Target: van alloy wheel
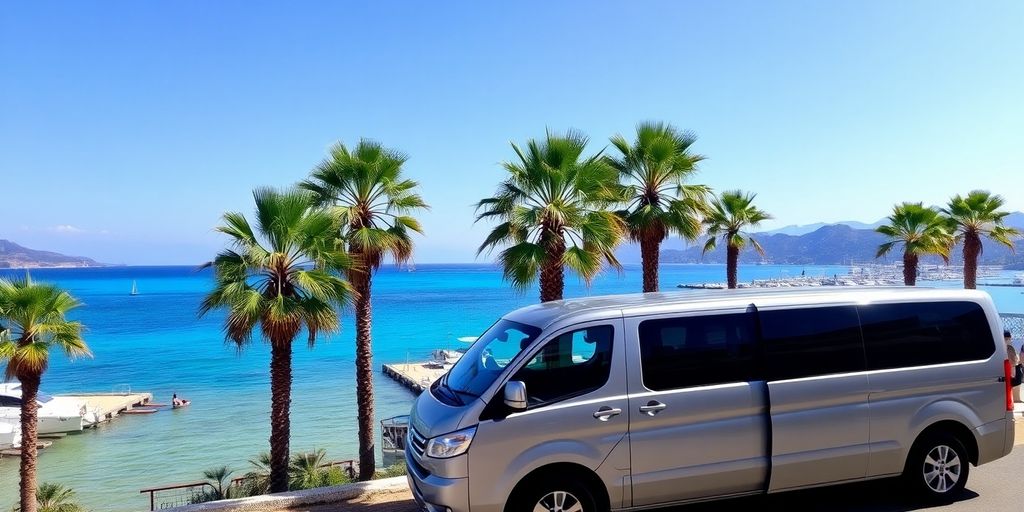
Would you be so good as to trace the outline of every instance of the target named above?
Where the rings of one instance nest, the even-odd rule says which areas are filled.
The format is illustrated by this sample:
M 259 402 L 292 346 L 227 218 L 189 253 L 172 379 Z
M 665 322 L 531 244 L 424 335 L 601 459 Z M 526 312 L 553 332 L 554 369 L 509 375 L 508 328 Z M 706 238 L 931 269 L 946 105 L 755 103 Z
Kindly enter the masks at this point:
M 957 498 L 966 486 L 971 468 L 969 454 L 964 445 L 957 437 L 949 432 L 929 432 L 915 442 L 909 454 L 904 470 L 903 478 L 912 490 L 924 500 L 937 503 L 947 503 Z
M 929 451 L 925 458 L 922 469 L 925 482 L 931 490 L 937 493 L 945 493 L 956 487 L 961 475 L 962 462 L 955 450 L 948 446 L 941 444 Z
M 562 491 L 554 491 L 543 496 L 536 504 L 533 509 L 533 512 L 584 512 L 584 509 L 579 499 L 570 492 Z

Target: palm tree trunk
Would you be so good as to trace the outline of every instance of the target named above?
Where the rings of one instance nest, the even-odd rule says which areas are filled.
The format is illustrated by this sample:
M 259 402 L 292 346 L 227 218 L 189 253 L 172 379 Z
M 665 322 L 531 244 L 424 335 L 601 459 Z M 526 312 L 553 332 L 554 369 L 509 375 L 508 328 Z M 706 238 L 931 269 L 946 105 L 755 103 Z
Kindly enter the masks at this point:
M 739 247 L 730 242 L 727 247 L 727 272 L 728 288 L 733 289 L 737 288 L 738 276 L 738 265 Z
M 20 465 L 20 511 L 25 512 L 37 512 L 37 481 L 36 477 L 37 443 L 38 438 L 37 421 L 38 406 L 37 399 L 38 391 L 41 379 L 39 375 L 17 375 L 22 385 L 22 399 L 20 415 L 22 431 L 22 443 Z
M 563 259 L 565 251 L 565 244 L 560 235 L 556 237 L 552 236 L 549 243 L 544 244 L 546 251 L 545 258 L 541 266 L 540 285 L 540 298 L 541 302 L 557 301 L 563 299 L 564 287 L 564 270 Z
M 916 282 L 918 262 L 918 256 L 908 251 L 905 251 L 903 257 L 903 272 L 904 282 L 906 286 L 915 286 Z
M 964 289 L 976 289 L 978 258 L 980 254 L 982 246 L 979 236 L 975 233 L 966 233 L 964 239 L 963 255 L 964 259 Z
M 286 340 L 271 340 L 271 411 L 270 462 L 270 493 L 288 492 L 288 473 L 290 441 L 290 401 L 292 378 L 291 364 L 292 360 L 292 339 Z
M 375 454 L 372 343 L 371 325 L 372 319 L 371 296 L 371 278 L 369 268 L 350 272 L 350 279 L 356 293 L 355 302 L 356 324 L 356 373 L 359 451 L 359 479 L 363 481 L 372 479 L 375 471 Z
M 641 238 L 640 242 L 643 272 L 643 292 L 655 292 L 659 291 L 658 277 L 659 279 L 659 270 L 660 248 L 661 240 L 649 234 L 645 233 Z

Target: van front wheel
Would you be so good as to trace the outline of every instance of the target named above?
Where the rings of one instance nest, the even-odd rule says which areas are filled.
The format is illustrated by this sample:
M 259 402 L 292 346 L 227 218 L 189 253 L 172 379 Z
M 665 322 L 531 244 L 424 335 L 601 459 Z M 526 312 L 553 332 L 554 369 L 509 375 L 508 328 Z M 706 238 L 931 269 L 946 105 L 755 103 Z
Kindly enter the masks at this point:
M 915 444 L 904 472 L 904 477 L 922 497 L 932 501 L 948 501 L 954 499 L 965 487 L 969 474 L 970 464 L 966 449 L 956 437 L 949 434 L 936 434 L 928 437 Z
M 507 510 L 513 511 L 546 512 L 597 512 L 595 499 L 587 488 L 579 483 L 565 481 L 567 482 L 538 482 L 525 488 L 514 497 Z

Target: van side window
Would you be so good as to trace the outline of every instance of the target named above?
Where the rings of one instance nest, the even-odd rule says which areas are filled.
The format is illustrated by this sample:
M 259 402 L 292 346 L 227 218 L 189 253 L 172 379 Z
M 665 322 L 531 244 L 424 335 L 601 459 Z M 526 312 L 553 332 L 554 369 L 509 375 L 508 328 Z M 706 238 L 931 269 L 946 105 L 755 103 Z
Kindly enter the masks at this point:
M 752 380 L 756 380 L 756 339 L 752 315 L 748 313 L 729 314 L 648 320 L 641 322 L 639 327 L 642 379 L 644 386 L 655 391 L 661 391 L 696 386 Z
M 813 308 L 764 311 L 759 313 L 766 354 L 766 372 L 768 380 L 780 380 L 841 373 L 864 371 L 866 367 L 864 350 L 857 311 L 855 306 Z
M 530 408 L 555 402 L 594 391 L 606 383 L 610 373 L 614 331 L 611 326 L 595 326 L 562 334 L 548 341 L 536 355 L 514 374 L 511 380 L 524 381 L 526 388 Z
M 979 304 L 968 302 L 931 302 L 927 303 L 899 303 L 858 306 L 864 335 L 868 367 L 872 370 L 985 359 L 991 356 L 995 349 L 990 326 L 984 311 Z

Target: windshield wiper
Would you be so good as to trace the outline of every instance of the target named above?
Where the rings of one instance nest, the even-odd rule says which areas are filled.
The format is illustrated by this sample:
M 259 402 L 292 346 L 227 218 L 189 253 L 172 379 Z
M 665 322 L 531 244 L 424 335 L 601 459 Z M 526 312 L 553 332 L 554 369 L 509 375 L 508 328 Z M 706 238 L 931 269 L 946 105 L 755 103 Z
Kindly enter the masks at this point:
M 449 397 L 455 402 L 459 405 L 465 405 L 462 399 L 458 395 L 458 391 L 454 389 L 448 385 L 448 379 L 450 372 L 444 374 L 439 382 L 438 389 L 442 389 L 445 390 L 445 395 Z

